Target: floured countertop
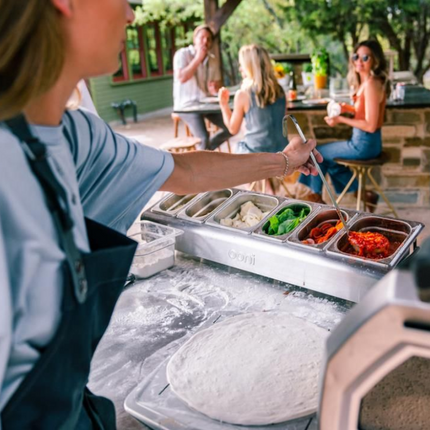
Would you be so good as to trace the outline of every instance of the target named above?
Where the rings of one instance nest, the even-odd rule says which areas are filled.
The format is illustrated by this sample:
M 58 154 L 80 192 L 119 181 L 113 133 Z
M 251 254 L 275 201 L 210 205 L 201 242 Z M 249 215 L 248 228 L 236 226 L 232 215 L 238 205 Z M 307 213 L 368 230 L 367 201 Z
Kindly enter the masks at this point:
M 110 325 L 97 350 L 93 360 L 89 386 L 94 393 L 109 397 L 116 405 L 118 429 L 141 429 L 146 427 L 138 422 L 124 411 L 123 401 L 133 388 L 159 364 L 159 359 L 146 360 L 151 356 L 158 357 L 155 353 L 171 343 L 196 330 L 210 317 L 220 311 L 232 314 L 268 310 L 281 310 L 314 323 L 323 328 L 332 329 L 339 321 L 352 304 L 273 280 L 210 262 L 201 262 L 183 254 L 177 254 L 176 265 L 150 278 L 133 284 L 124 291 L 117 304 Z

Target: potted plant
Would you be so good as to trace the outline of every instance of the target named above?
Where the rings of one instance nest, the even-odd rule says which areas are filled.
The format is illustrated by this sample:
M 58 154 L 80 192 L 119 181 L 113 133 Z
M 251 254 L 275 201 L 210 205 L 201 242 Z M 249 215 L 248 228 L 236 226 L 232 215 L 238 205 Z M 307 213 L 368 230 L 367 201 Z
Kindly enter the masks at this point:
M 305 86 L 309 86 L 313 84 L 314 83 L 313 74 L 313 68 L 311 63 L 306 63 L 301 74 L 302 76 L 303 85 Z
M 329 57 L 327 52 L 325 48 L 320 48 L 315 50 L 314 50 L 311 56 L 312 68 L 313 68 L 315 89 L 324 89 L 327 85 L 327 81 L 329 61 Z
M 275 76 L 277 79 L 282 88 L 287 92 L 288 88 L 290 78 L 289 74 L 292 69 L 291 68 L 288 64 L 284 65 L 283 65 L 272 60 L 272 64 Z

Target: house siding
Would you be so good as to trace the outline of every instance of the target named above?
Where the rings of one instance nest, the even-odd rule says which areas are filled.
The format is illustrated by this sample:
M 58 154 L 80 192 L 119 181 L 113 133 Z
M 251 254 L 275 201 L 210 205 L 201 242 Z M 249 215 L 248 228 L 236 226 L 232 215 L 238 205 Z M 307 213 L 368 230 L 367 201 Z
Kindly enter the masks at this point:
M 166 76 L 139 81 L 123 83 L 112 83 L 112 79 L 109 75 L 90 79 L 90 87 L 94 103 L 99 114 L 106 122 L 120 120 L 114 108 L 110 105 L 130 98 L 136 103 L 138 114 L 142 114 L 171 106 L 173 106 L 173 76 Z M 132 118 L 132 108 L 127 108 L 125 114 L 127 118 Z

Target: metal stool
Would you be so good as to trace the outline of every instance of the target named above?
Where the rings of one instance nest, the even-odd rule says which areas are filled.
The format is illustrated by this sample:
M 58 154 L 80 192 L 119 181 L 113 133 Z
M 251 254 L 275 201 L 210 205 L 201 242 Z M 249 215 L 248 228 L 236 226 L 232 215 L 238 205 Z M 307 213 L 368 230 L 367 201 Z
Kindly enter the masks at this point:
M 197 150 L 198 145 L 201 143 L 201 139 L 191 136 L 185 137 L 177 137 L 163 144 L 160 148 L 167 151 L 176 153 L 193 151 Z
M 396 218 L 398 218 L 397 212 L 392 205 L 374 178 L 371 172 L 374 167 L 380 167 L 389 161 L 389 154 L 382 152 L 379 157 L 373 159 L 363 160 L 354 160 L 335 158 L 334 161 L 341 165 L 348 167 L 352 170 L 353 174 L 350 180 L 342 192 L 337 199 L 337 203 L 340 203 L 343 198 L 351 186 L 356 177 L 358 176 L 358 183 L 357 202 L 356 209 L 360 211 L 361 201 L 363 196 L 364 209 L 366 206 L 365 196 L 366 188 L 366 181 L 368 177 L 372 184 L 388 206 L 390 210 L 388 211 L 393 213 Z
M 181 120 L 180 116 L 178 114 L 174 113 L 172 113 L 171 116 L 172 119 L 174 124 L 174 137 L 176 138 L 178 137 L 179 129 L 179 124 Z M 192 135 L 187 124 L 184 122 L 186 136 L 188 137 L 192 136 Z

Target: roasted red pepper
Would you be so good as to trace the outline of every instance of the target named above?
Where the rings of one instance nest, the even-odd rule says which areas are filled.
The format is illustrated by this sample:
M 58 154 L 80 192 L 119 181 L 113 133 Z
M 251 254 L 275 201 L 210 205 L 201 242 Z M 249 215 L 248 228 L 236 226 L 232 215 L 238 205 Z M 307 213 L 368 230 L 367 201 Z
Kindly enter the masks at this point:
M 354 248 L 358 255 L 366 258 L 377 259 L 385 258 L 389 256 L 389 251 L 390 243 L 388 239 L 383 235 L 379 233 L 371 232 L 355 232 L 351 231 L 348 237 L 348 241 Z
M 307 239 L 303 241 L 303 243 L 310 244 L 314 243 L 317 244 L 323 243 L 335 235 L 339 230 L 343 228 L 343 225 L 341 221 L 338 221 L 335 226 L 328 222 L 322 224 L 318 227 L 313 228 L 310 233 Z

